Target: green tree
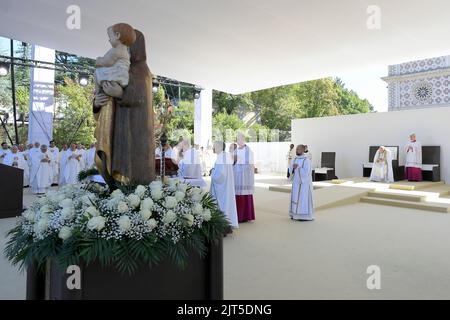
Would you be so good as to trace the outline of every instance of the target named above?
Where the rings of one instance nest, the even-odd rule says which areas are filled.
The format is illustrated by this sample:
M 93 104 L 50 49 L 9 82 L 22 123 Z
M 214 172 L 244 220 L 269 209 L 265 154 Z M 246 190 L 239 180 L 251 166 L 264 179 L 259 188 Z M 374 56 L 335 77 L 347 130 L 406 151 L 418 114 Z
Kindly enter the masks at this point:
M 88 145 L 94 141 L 94 136 L 95 122 L 92 111 L 92 100 L 94 85 L 92 84 L 85 87 L 80 86 L 76 81 L 67 78 L 64 84 L 57 85 L 55 91 L 55 99 L 57 106 L 55 114 L 54 129 L 54 139 L 58 144 L 74 142 Z

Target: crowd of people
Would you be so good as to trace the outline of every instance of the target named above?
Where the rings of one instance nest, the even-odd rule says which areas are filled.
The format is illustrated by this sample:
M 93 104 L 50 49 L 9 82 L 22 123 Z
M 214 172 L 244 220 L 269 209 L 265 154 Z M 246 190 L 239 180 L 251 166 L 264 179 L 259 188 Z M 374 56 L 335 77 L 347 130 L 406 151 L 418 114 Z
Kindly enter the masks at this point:
M 32 193 L 37 194 L 44 194 L 49 187 L 57 185 L 72 184 L 78 183 L 78 176 L 79 172 L 88 168 L 94 167 L 95 149 L 95 144 L 91 144 L 87 150 L 82 144 L 71 143 L 68 147 L 67 143 L 62 146 L 61 150 L 56 146 L 54 141 L 50 141 L 49 145 L 41 144 L 37 142 L 26 145 L 22 144 L 10 146 L 5 142 L 2 143 L 0 153 L 0 163 L 18 168 L 23 170 L 23 183 L 24 187 L 30 187 Z

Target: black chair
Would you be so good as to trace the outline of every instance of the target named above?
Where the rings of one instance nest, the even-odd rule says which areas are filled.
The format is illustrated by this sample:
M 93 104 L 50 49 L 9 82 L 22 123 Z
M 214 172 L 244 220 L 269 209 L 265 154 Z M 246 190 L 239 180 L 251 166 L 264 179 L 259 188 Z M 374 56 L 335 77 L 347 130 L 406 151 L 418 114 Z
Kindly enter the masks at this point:
M 423 180 L 436 182 L 440 181 L 440 177 L 441 151 L 440 146 L 422 146 L 422 172 Z
M 391 151 L 392 159 L 392 166 L 394 178 L 394 181 L 404 180 L 405 171 L 405 167 L 399 165 L 399 146 L 385 146 L 385 148 Z M 374 157 L 380 146 L 369 146 L 369 162 L 363 164 L 363 177 L 370 177 L 373 165 L 373 161 Z
M 335 167 L 336 153 L 334 152 L 322 152 L 321 161 L 321 167 L 319 168 L 315 168 L 314 171 L 314 181 L 323 181 L 335 179 L 336 176 L 335 171 Z

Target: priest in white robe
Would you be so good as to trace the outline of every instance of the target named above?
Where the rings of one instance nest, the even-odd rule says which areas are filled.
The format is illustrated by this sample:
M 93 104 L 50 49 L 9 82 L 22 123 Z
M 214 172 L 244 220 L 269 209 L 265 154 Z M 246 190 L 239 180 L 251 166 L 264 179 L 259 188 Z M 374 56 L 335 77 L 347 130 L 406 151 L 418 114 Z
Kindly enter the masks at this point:
M 59 148 L 55 146 L 54 140 L 50 141 L 50 147 L 48 148 L 48 152 L 50 156 L 53 175 L 53 179 L 52 184 L 55 185 L 59 184 Z
M 80 157 L 79 168 L 80 166 L 80 171 L 81 171 L 86 169 L 85 164 L 85 152 L 86 152 L 83 145 L 82 144 L 78 144 L 77 147 L 77 152 Z
M 233 162 L 232 156 L 225 151 L 225 144 L 221 141 L 214 143 L 214 153 L 217 154 L 217 158 L 214 167 L 211 171 L 211 184 L 210 193 L 217 201 L 220 209 L 227 218 L 233 228 L 238 228 L 238 221 L 234 185 Z
M 53 172 L 51 166 L 51 160 L 49 155 L 47 152 L 47 146 L 43 144 L 40 148 L 41 152 L 32 156 L 32 165 L 30 175 L 30 184 L 32 193 L 37 194 L 44 194 L 51 185 L 53 180 Z
M 11 149 L 11 152 L 7 154 L 6 155 L 2 164 L 14 167 L 23 170 L 23 185 L 24 187 L 29 185 L 29 171 L 28 164 L 23 156 L 19 151 L 18 147 L 14 145 Z
M 304 154 L 305 149 L 303 145 L 298 145 L 296 149 L 296 158 L 292 161 L 290 169 L 292 184 L 291 198 L 290 205 L 289 214 L 292 220 L 309 221 L 314 220 L 313 193 L 312 174 L 312 168 L 310 159 Z
M 63 144 L 62 148 L 60 151 L 58 160 L 59 162 L 59 173 L 60 171 L 59 178 L 59 182 L 58 182 L 60 186 L 61 186 L 67 183 L 65 181 L 64 171 L 65 173 L 65 168 L 67 161 L 67 152 L 68 148 L 67 144 Z
M 238 215 L 238 222 L 245 222 L 255 220 L 255 214 L 253 197 L 254 189 L 254 156 L 252 150 L 245 144 L 245 137 L 242 133 L 238 133 L 237 138 L 237 146 L 234 157 L 234 178 L 236 198 L 236 203 Z
M 423 181 L 422 172 L 422 146 L 420 142 L 416 140 L 416 135 L 411 133 L 410 138 L 410 142 L 407 144 L 405 149 L 406 153 L 405 173 L 407 181 Z
M 178 164 L 179 169 L 177 175 L 187 183 L 193 186 L 202 187 L 206 187 L 206 183 L 204 181 L 202 176 L 201 165 L 198 151 L 191 147 L 189 140 L 185 139 L 182 143 L 183 158 Z
M 8 153 L 10 153 L 10 151 L 8 147 L 8 144 L 6 142 L 2 142 L 0 152 L 0 163 L 3 163 L 5 158 Z
M 392 163 L 392 158 L 391 151 L 387 149 L 382 145 L 377 151 L 374 157 L 372 169 L 370 177 L 370 181 L 391 183 L 394 182 Z
M 96 144 L 94 143 L 92 143 L 89 149 L 85 151 L 85 167 L 86 169 L 90 169 L 94 167 L 95 165 L 96 146 Z
M 75 144 L 71 144 L 70 149 L 66 151 L 66 159 L 64 169 L 64 174 L 65 184 L 76 184 L 79 182 L 78 179 L 78 175 L 81 170 L 81 168 L 80 164 L 82 160 L 82 156 L 78 150 L 77 151 L 76 146 Z

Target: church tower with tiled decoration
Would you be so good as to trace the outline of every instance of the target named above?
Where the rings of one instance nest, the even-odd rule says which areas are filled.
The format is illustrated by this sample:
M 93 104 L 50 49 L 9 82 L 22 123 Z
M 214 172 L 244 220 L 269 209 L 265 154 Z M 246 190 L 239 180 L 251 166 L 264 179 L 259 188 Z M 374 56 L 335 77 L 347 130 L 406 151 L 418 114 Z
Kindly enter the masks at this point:
M 450 107 L 450 56 L 443 56 L 434 58 L 403 63 L 389 66 L 388 76 L 382 78 L 388 85 L 389 111 L 405 110 L 421 108 L 436 107 Z

